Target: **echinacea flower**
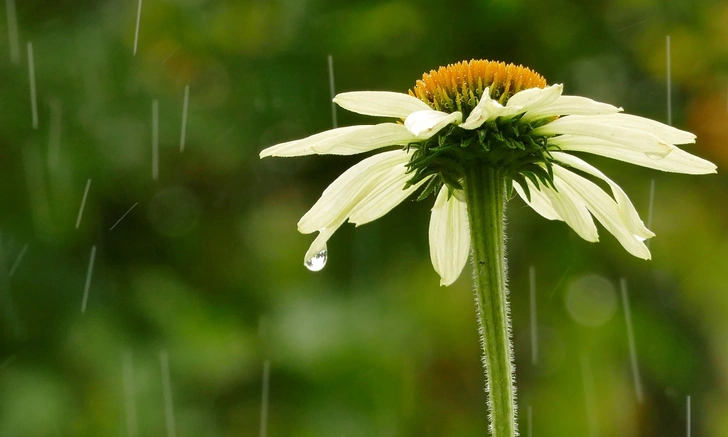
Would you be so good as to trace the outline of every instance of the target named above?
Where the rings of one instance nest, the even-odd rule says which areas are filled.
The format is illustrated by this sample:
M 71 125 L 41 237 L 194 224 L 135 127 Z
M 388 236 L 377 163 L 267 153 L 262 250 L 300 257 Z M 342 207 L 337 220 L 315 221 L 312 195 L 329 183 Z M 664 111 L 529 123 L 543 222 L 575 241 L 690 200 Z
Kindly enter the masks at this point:
M 599 241 L 594 217 L 634 256 L 648 260 L 651 254 L 643 241 L 655 235 L 644 225 L 632 203 L 620 187 L 600 171 L 569 152 L 585 152 L 663 171 L 691 174 L 715 173 L 716 165 L 679 149 L 676 145 L 694 143 L 695 135 L 649 119 L 621 113 L 623 108 L 577 96 L 562 95 L 563 85 L 547 85 L 543 77 L 524 66 L 472 59 L 425 73 L 408 94 L 380 91 L 347 92 L 336 96 L 333 101 L 345 109 L 364 115 L 393 118 L 400 121 L 337 128 L 302 139 L 276 145 L 261 151 L 260 157 L 289 157 L 316 154 L 350 155 L 385 149 L 348 169 L 325 190 L 320 198 L 298 223 L 300 233 L 320 232 L 304 257 L 308 261 L 326 249 L 326 242 L 346 220 L 358 226 L 381 217 L 422 187 L 421 198 L 437 193 L 430 220 L 429 241 L 432 265 L 441 278 L 441 285 L 449 285 L 457 279 L 469 257 L 470 241 L 467 207 L 463 194 L 464 169 L 474 164 L 495 167 L 507 178 L 506 183 L 534 210 L 547 219 L 564 221 L 582 238 L 591 242 Z M 600 179 L 610 187 L 611 195 L 590 179 Z

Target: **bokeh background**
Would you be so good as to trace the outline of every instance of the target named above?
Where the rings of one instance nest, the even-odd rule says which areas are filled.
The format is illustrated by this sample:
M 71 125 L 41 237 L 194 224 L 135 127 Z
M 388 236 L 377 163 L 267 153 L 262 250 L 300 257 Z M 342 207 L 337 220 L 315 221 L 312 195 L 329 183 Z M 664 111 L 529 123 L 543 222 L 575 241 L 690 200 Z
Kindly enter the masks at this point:
M 465 59 L 484 58 L 526 64 L 572 94 L 587 96 L 697 133 L 698 143 L 686 149 L 718 164 L 720 174 L 698 177 L 668 174 L 592 157 L 587 158 L 622 186 L 655 232 L 650 263 L 632 257 L 603 229 L 600 244 L 583 242 L 563 223 L 543 220 L 516 198 L 508 205 L 509 265 L 521 432 L 525 436 L 686 436 L 688 395 L 692 435 L 728 435 L 728 181 L 723 170 L 728 166 L 728 2 L 712 0 L 515 0 L 471 1 L 355 0 L 143 0 L 135 47 L 138 1 L 3 0 L 0 30 L 0 436 L 486 436 L 487 421 L 469 267 L 453 286 L 442 289 L 428 259 L 427 227 L 432 200 L 406 202 L 382 219 L 357 229 L 346 224 L 330 241 L 328 266 L 317 274 L 303 268 L 303 255 L 313 236 L 297 234 L 295 223 L 332 180 L 361 157 L 316 157 L 258 160 L 260 149 L 333 127 L 328 59 L 331 55 L 336 90 L 408 90 L 425 71 Z M 621 282 L 627 285 L 642 397 L 635 388 Z M 32 43 L 38 121 L 34 128 L 28 43 Z M 373 121 L 338 110 L 339 126 Z M 667 35 L 670 39 L 671 121 L 668 117 Z M 536 337 L 531 336 L 531 281 L 535 285 Z M 185 90 L 189 89 L 184 150 L 180 152 Z M 158 175 L 153 179 L 154 132 L 159 146 Z

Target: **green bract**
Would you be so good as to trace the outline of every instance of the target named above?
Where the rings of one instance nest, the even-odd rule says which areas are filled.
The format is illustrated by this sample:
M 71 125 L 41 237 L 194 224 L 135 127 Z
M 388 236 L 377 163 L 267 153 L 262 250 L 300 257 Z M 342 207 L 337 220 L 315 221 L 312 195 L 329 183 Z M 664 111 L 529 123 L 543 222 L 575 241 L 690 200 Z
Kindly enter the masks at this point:
M 548 136 L 532 134 L 534 129 L 544 122 L 529 123 L 521 121 L 521 116 L 510 119 L 489 121 L 476 130 L 467 130 L 451 125 L 441 131 L 435 136 L 423 142 L 408 143 L 407 150 L 413 150 L 412 158 L 407 166 L 413 177 L 407 182 L 407 186 L 414 185 L 425 179 L 430 179 L 417 200 L 421 200 L 438 191 L 444 184 L 452 192 L 463 189 L 462 182 L 467 167 L 485 165 L 501 170 L 502 174 L 508 176 L 507 187 L 510 195 L 513 180 L 523 187 L 527 197 L 530 201 L 530 191 L 526 178 L 538 189 L 541 184 L 554 188 L 552 164 L 555 160 L 549 151 Z

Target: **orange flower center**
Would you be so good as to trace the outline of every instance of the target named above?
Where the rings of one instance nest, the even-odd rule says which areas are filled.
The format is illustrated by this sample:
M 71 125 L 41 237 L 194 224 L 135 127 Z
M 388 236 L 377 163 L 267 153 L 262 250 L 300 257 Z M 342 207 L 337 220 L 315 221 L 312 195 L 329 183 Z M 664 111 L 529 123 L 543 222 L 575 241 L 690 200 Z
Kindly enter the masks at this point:
M 524 66 L 485 60 L 471 60 L 448 65 L 424 74 L 421 80 L 417 81 L 414 89 L 409 90 L 409 94 L 418 98 L 436 110 L 450 113 L 456 111 L 462 112 L 465 118 L 476 107 L 486 87 L 489 87 L 489 94 L 492 99 L 498 100 L 500 104 L 505 104 L 507 100 L 517 92 L 530 88 L 545 88 L 547 84 L 546 80 L 539 74 Z

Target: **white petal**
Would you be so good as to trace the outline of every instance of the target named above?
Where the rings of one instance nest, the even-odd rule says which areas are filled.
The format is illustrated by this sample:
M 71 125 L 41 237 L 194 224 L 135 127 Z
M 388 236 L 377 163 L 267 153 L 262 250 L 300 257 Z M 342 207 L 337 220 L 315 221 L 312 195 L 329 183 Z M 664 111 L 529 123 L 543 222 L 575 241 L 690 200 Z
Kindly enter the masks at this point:
M 452 284 L 459 276 L 466 263 L 470 248 L 470 236 L 466 203 L 460 201 L 454 196 L 448 197 L 448 188 L 443 186 L 438 195 L 432 210 L 429 231 L 429 240 L 431 261 L 435 270 L 441 277 L 440 285 L 445 286 Z
M 403 201 L 430 179 L 430 177 L 424 179 L 416 184 L 405 189 L 405 184 L 413 175 L 407 173 L 406 164 L 397 164 L 384 179 L 383 177 L 356 206 L 351 212 L 349 222 L 359 226 L 375 220 L 386 214 Z
M 695 143 L 696 136 L 689 132 L 680 130 L 665 124 L 650 119 L 629 114 L 611 114 L 609 115 L 602 115 L 594 117 L 598 122 L 637 130 L 651 134 L 670 144 L 682 144 Z M 587 118 L 589 116 L 574 116 Z
M 376 125 L 367 126 L 363 129 L 359 129 L 336 137 L 317 142 L 309 147 L 317 154 L 351 155 L 371 151 L 379 148 L 396 145 L 403 145 L 420 140 L 410 133 L 403 125 L 394 123 L 384 123 Z
M 672 150 L 672 146 L 659 138 L 649 133 L 635 129 L 607 124 L 600 121 L 603 116 L 566 116 L 533 130 L 533 135 L 553 135 L 568 134 L 586 137 L 598 138 L 622 144 L 641 151 L 657 158 L 664 157 Z M 549 143 L 556 144 L 556 139 L 549 139 Z
M 531 202 L 527 198 L 519 184 L 514 185 L 520 197 L 538 213 L 549 220 L 561 220 L 566 222 L 579 236 L 588 241 L 595 242 L 599 240 L 598 233 L 590 213 L 581 197 L 562 181 L 555 177 L 554 183 L 559 191 L 541 184 L 538 190 L 531 182 L 527 180 L 531 196 Z
M 541 191 L 549 200 L 558 216 L 562 218 L 579 236 L 587 241 L 594 242 L 599 241 L 598 232 L 591 215 L 583 199 L 569 186 L 563 183 L 563 181 L 555 175 L 554 182 L 557 191 L 550 187 L 545 186 L 541 186 Z
M 552 205 L 551 200 L 530 181 L 526 180 L 530 194 L 530 201 L 517 181 L 514 185 L 514 188 L 525 203 L 526 203 L 540 215 L 549 220 L 563 220 L 558 214 Z
M 312 258 L 326 248 L 326 243 L 337 229 L 344 223 L 343 222 L 333 223 L 328 227 L 320 230 L 318 235 L 312 243 L 304 256 L 304 263 Z
M 461 128 L 470 130 L 479 128 L 484 122 L 497 118 L 504 110 L 504 107 L 498 102 L 490 98 L 488 86 L 483 92 L 483 94 L 477 106 L 471 112 L 465 122 L 459 125 Z
M 567 96 L 561 95 L 551 103 L 529 111 L 525 113 L 521 120 L 525 122 L 549 117 L 571 115 L 592 115 L 611 114 L 620 112 L 623 108 L 618 108 L 608 104 L 595 101 L 584 97 L 576 96 Z
M 431 110 L 424 110 L 411 113 L 405 120 L 404 125 L 413 134 L 422 139 L 427 139 L 434 135 L 447 125 L 453 123 L 460 123 L 462 120 L 462 114 L 458 111 L 451 113 L 447 113 Z
M 634 206 L 623 190 L 614 182 L 599 170 L 579 158 L 570 155 L 562 152 L 552 152 L 552 156 L 561 162 L 586 173 L 599 178 L 608 183 L 621 213 L 622 219 L 629 229 L 631 233 L 644 239 L 653 237 L 656 235 L 646 228 Z
M 688 174 L 703 174 L 716 173 L 716 165 L 708 161 L 688 153 L 677 147 L 672 147 L 670 153 L 658 160 L 647 155 L 641 150 L 628 146 L 601 139 L 577 136 L 562 135 L 549 139 L 549 143 L 557 146 L 562 150 L 584 152 L 598 155 L 645 167 L 651 168 L 663 171 Z
M 563 88 L 563 84 L 556 84 L 543 89 L 539 88 L 530 88 L 519 92 L 513 95 L 506 103 L 505 109 L 500 117 L 508 117 L 520 114 L 524 112 L 542 107 L 551 103 L 561 95 Z
M 365 198 L 371 189 L 377 185 L 379 181 L 386 177 L 392 168 L 405 163 L 409 161 L 409 155 L 400 149 L 381 153 L 365 159 L 350 168 L 326 188 L 319 199 L 314 205 L 301 219 L 298 224 L 298 231 L 305 234 L 328 228 L 335 224 L 342 224 L 361 200 Z
M 643 238 L 633 235 L 628 226 L 623 220 L 617 204 L 613 199 L 594 183 L 555 164 L 553 168 L 555 174 L 561 182 L 558 187 L 559 190 L 567 186 L 574 190 L 583 200 L 593 215 L 609 232 L 613 234 L 624 248 L 634 256 L 644 259 L 650 259 L 650 251 L 643 242 Z
M 359 92 L 348 92 L 339 94 L 332 100 L 343 108 L 353 112 L 372 116 L 405 118 L 413 112 L 423 110 L 432 110 L 427 104 L 413 96 L 401 93 L 382 91 L 361 91 Z
M 317 153 L 310 146 L 320 143 L 333 140 L 341 137 L 347 134 L 355 133 L 372 127 L 368 125 L 361 126 L 355 126 L 343 127 L 322 132 L 303 139 L 296 140 L 278 144 L 267 148 L 260 152 L 260 158 L 269 157 L 289 157 L 311 155 Z

